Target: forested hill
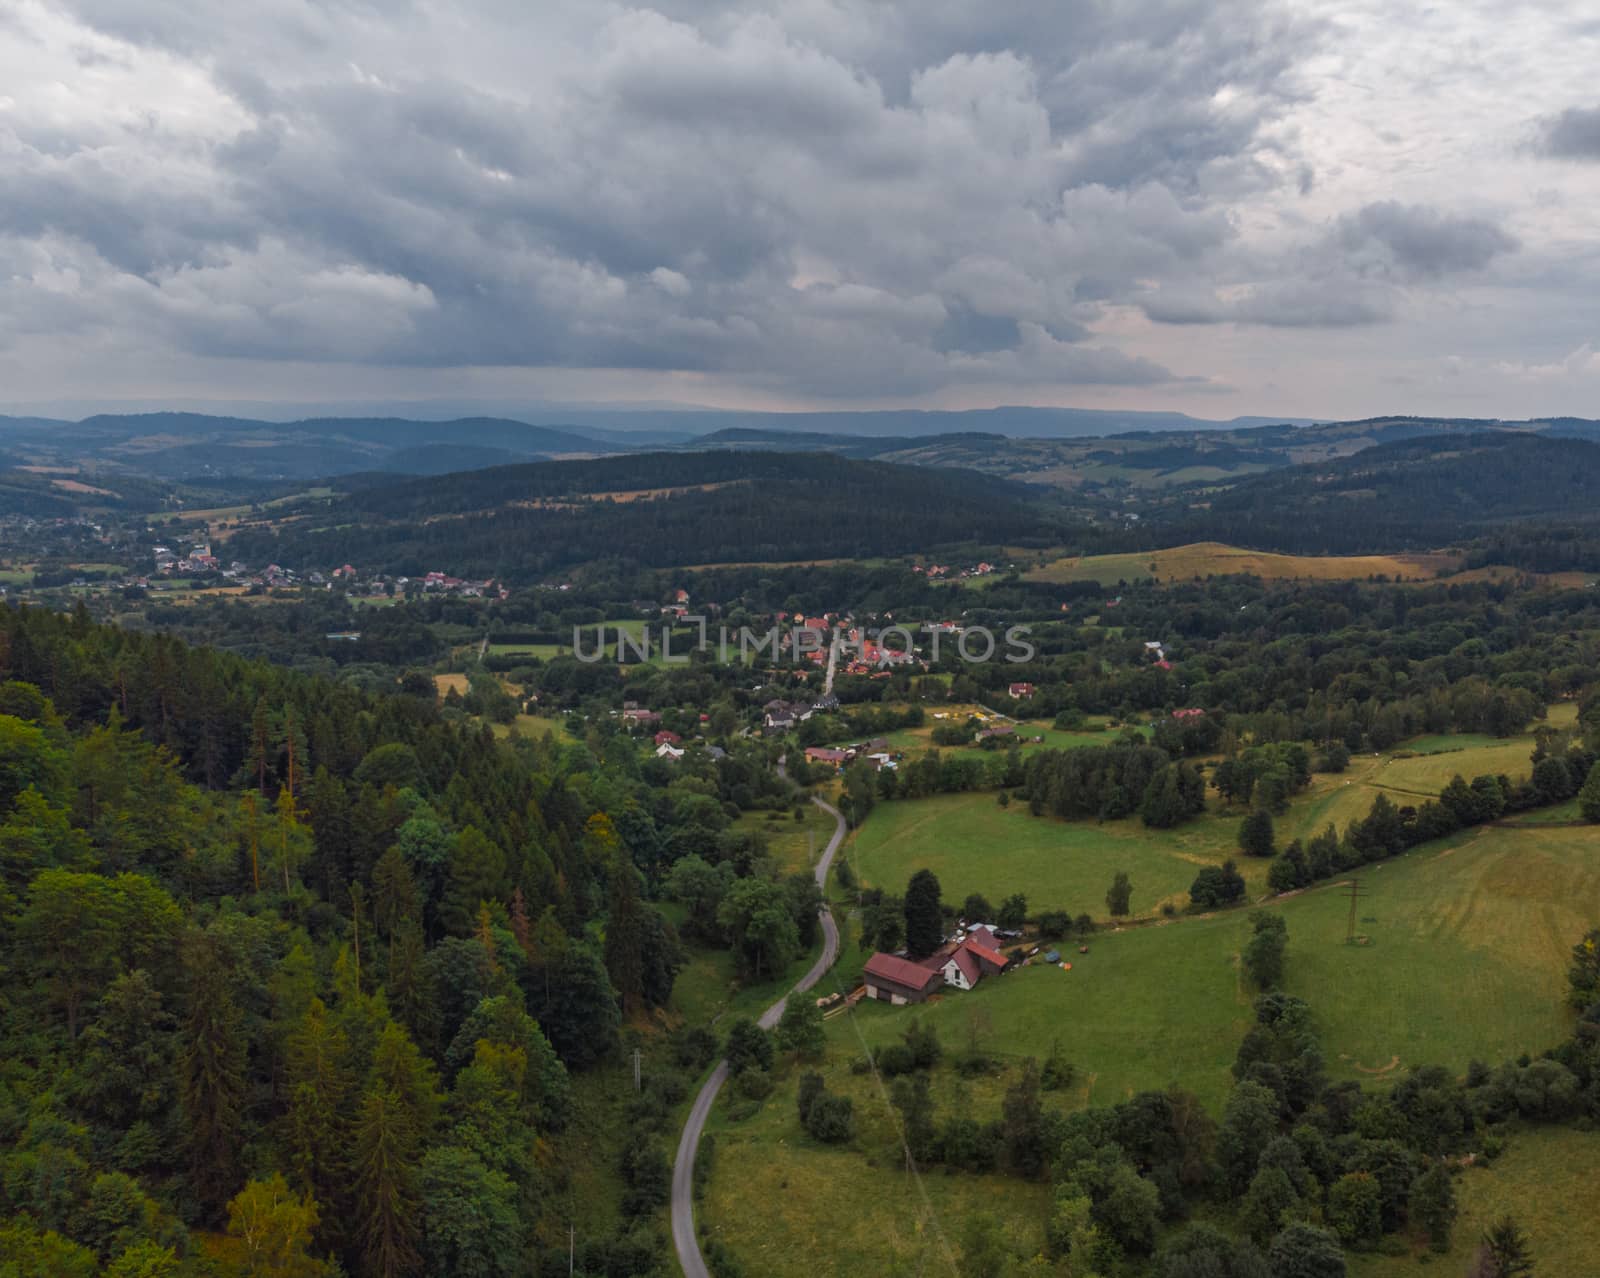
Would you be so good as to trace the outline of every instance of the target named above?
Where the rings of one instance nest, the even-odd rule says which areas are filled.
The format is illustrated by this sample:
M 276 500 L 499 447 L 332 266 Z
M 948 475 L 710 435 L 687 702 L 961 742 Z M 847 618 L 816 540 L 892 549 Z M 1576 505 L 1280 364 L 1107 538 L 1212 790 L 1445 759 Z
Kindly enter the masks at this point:
M 581 745 L 496 741 L 488 728 L 451 722 L 425 675 L 378 696 L 152 635 L 133 634 L 41 609 L 0 608 L 0 1274 L 66 1278 L 226 1278 L 567 1273 L 569 1211 L 579 1153 L 563 1143 L 572 1074 L 618 1059 L 621 1016 L 665 1006 L 681 959 L 674 931 L 646 900 L 646 879 L 686 850 L 721 858 L 734 793 L 750 799 L 780 785 L 759 746 L 735 744 L 715 765 L 646 783 L 631 749 L 610 750 L 604 764 Z M 650 1217 L 658 1194 L 614 1237 L 593 1226 L 578 1235 L 581 1274 L 652 1274 L 666 1246 Z M 766 860 L 746 848 L 747 888 L 815 926 L 816 899 L 752 876 Z M 635 1119 L 634 1182 L 665 1185 L 670 1174 L 653 1125 Z
M 1582 440 L 1516 432 L 1486 432 L 1477 434 L 1414 438 L 1373 447 L 1347 458 L 1297 466 L 1241 480 L 1225 491 L 1210 493 L 1176 518 L 1185 539 L 1214 539 L 1296 553 L 1355 553 L 1440 546 L 1474 539 L 1507 524 L 1554 522 L 1585 524 L 1600 519 L 1600 445 Z
M 306 567 L 347 562 L 394 573 L 413 574 L 438 569 L 461 575 L 523 581 L 612 554 L 651 566 L 873 556 L 964 544 L 1049 544 L 1060 541 L 1072 525 L 1068 516 L 1035 489 L 964 471 L 897 466 L 820 454 L 717 452 L 652 454 L 502 467 L 394 484 L 359 486 L 272 531 L 243 531 L 229 544 L 242 559 Z

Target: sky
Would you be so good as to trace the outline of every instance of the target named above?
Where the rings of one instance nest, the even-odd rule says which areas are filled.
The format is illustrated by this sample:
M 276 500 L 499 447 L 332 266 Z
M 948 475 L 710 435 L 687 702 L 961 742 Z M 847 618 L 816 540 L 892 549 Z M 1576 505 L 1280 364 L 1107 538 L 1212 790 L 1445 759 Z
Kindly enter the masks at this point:
M 1229 0 L 956 0 L 346 0 L 9 0 L 0 10 L 0 400 L 8 405 L 544 398 L 775 409 L 1053 405 L 1332 418 L 1404 413 L 1491 417 L 1600 414 L 1600 12 L 1569 3 Z

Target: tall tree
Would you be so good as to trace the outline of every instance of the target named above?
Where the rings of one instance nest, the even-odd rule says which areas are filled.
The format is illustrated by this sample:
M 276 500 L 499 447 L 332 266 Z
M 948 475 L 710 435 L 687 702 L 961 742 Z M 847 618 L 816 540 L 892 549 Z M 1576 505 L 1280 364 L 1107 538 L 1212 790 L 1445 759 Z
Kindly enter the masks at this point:
M 1127 873 L 1119 870 L 1114 876 L 1112 884 L 1106 895 L 1106 903 L 1109 914 L 1113 917 L 1123 917 L 1130 913 L 1132 885 Z
M 199 1201 L 213 1211 L 219 1211 L 237 1184 L 244 1113 L 246 1048 L 240 1011 L 231 992 L 227 965 L 214 938 L 202 935 L 192 938 L 184 949 L 184 965 L 188 979 L 188 1006 L 182 1033 L 180 1092 L 190 1150 L 193 1186 Z
M 611 865 L 609 901 L 605 938 L 605 958 L 608 973 L 626 1012 L 637 1011 L 643 999 L 645 981 L 644 964 L 644 923 L 638 887 L 638 875 L 631 862 L 619 855 Z
M 912 957 L 919 958 L 931 954 L 944 942 L 944 921 L 939 880 L 930 870 L 922 869 L 913 874 L 908 884 L 904 901 L 905 935 L 907 948 Z
M 411 1113 L 395 1092 L 380 1086 L 369 1089 L 363 1097 L 356 1120 L 353 1155 L 356 1231 L 367 1272 L 379 1278 L 404 1278 L 419 1271 L 421 1264 L 420 1192 L 416 1164 L 419 1146 L 418 1133 Z

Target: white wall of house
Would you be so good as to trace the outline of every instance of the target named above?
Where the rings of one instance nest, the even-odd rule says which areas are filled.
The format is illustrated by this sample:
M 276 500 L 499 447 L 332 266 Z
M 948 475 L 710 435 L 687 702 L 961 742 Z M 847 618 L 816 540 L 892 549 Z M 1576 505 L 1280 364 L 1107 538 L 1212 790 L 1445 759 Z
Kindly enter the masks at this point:
M 942 973 L 946 984 L 962 990 L 969 990 L 971 987 L 965 975 L 952 958 L 942 967 Z

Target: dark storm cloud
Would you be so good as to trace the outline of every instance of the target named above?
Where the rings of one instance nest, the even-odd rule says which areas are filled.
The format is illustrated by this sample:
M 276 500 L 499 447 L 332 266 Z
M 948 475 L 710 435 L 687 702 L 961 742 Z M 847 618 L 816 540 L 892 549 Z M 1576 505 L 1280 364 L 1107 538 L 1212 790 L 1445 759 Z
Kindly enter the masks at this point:
M 1538 133 L 1538 146 L 1544 153 L 1558 158 L 1600 162 L 1600 107 L 1589 109 L 1573 107 L 1540 122 Z

